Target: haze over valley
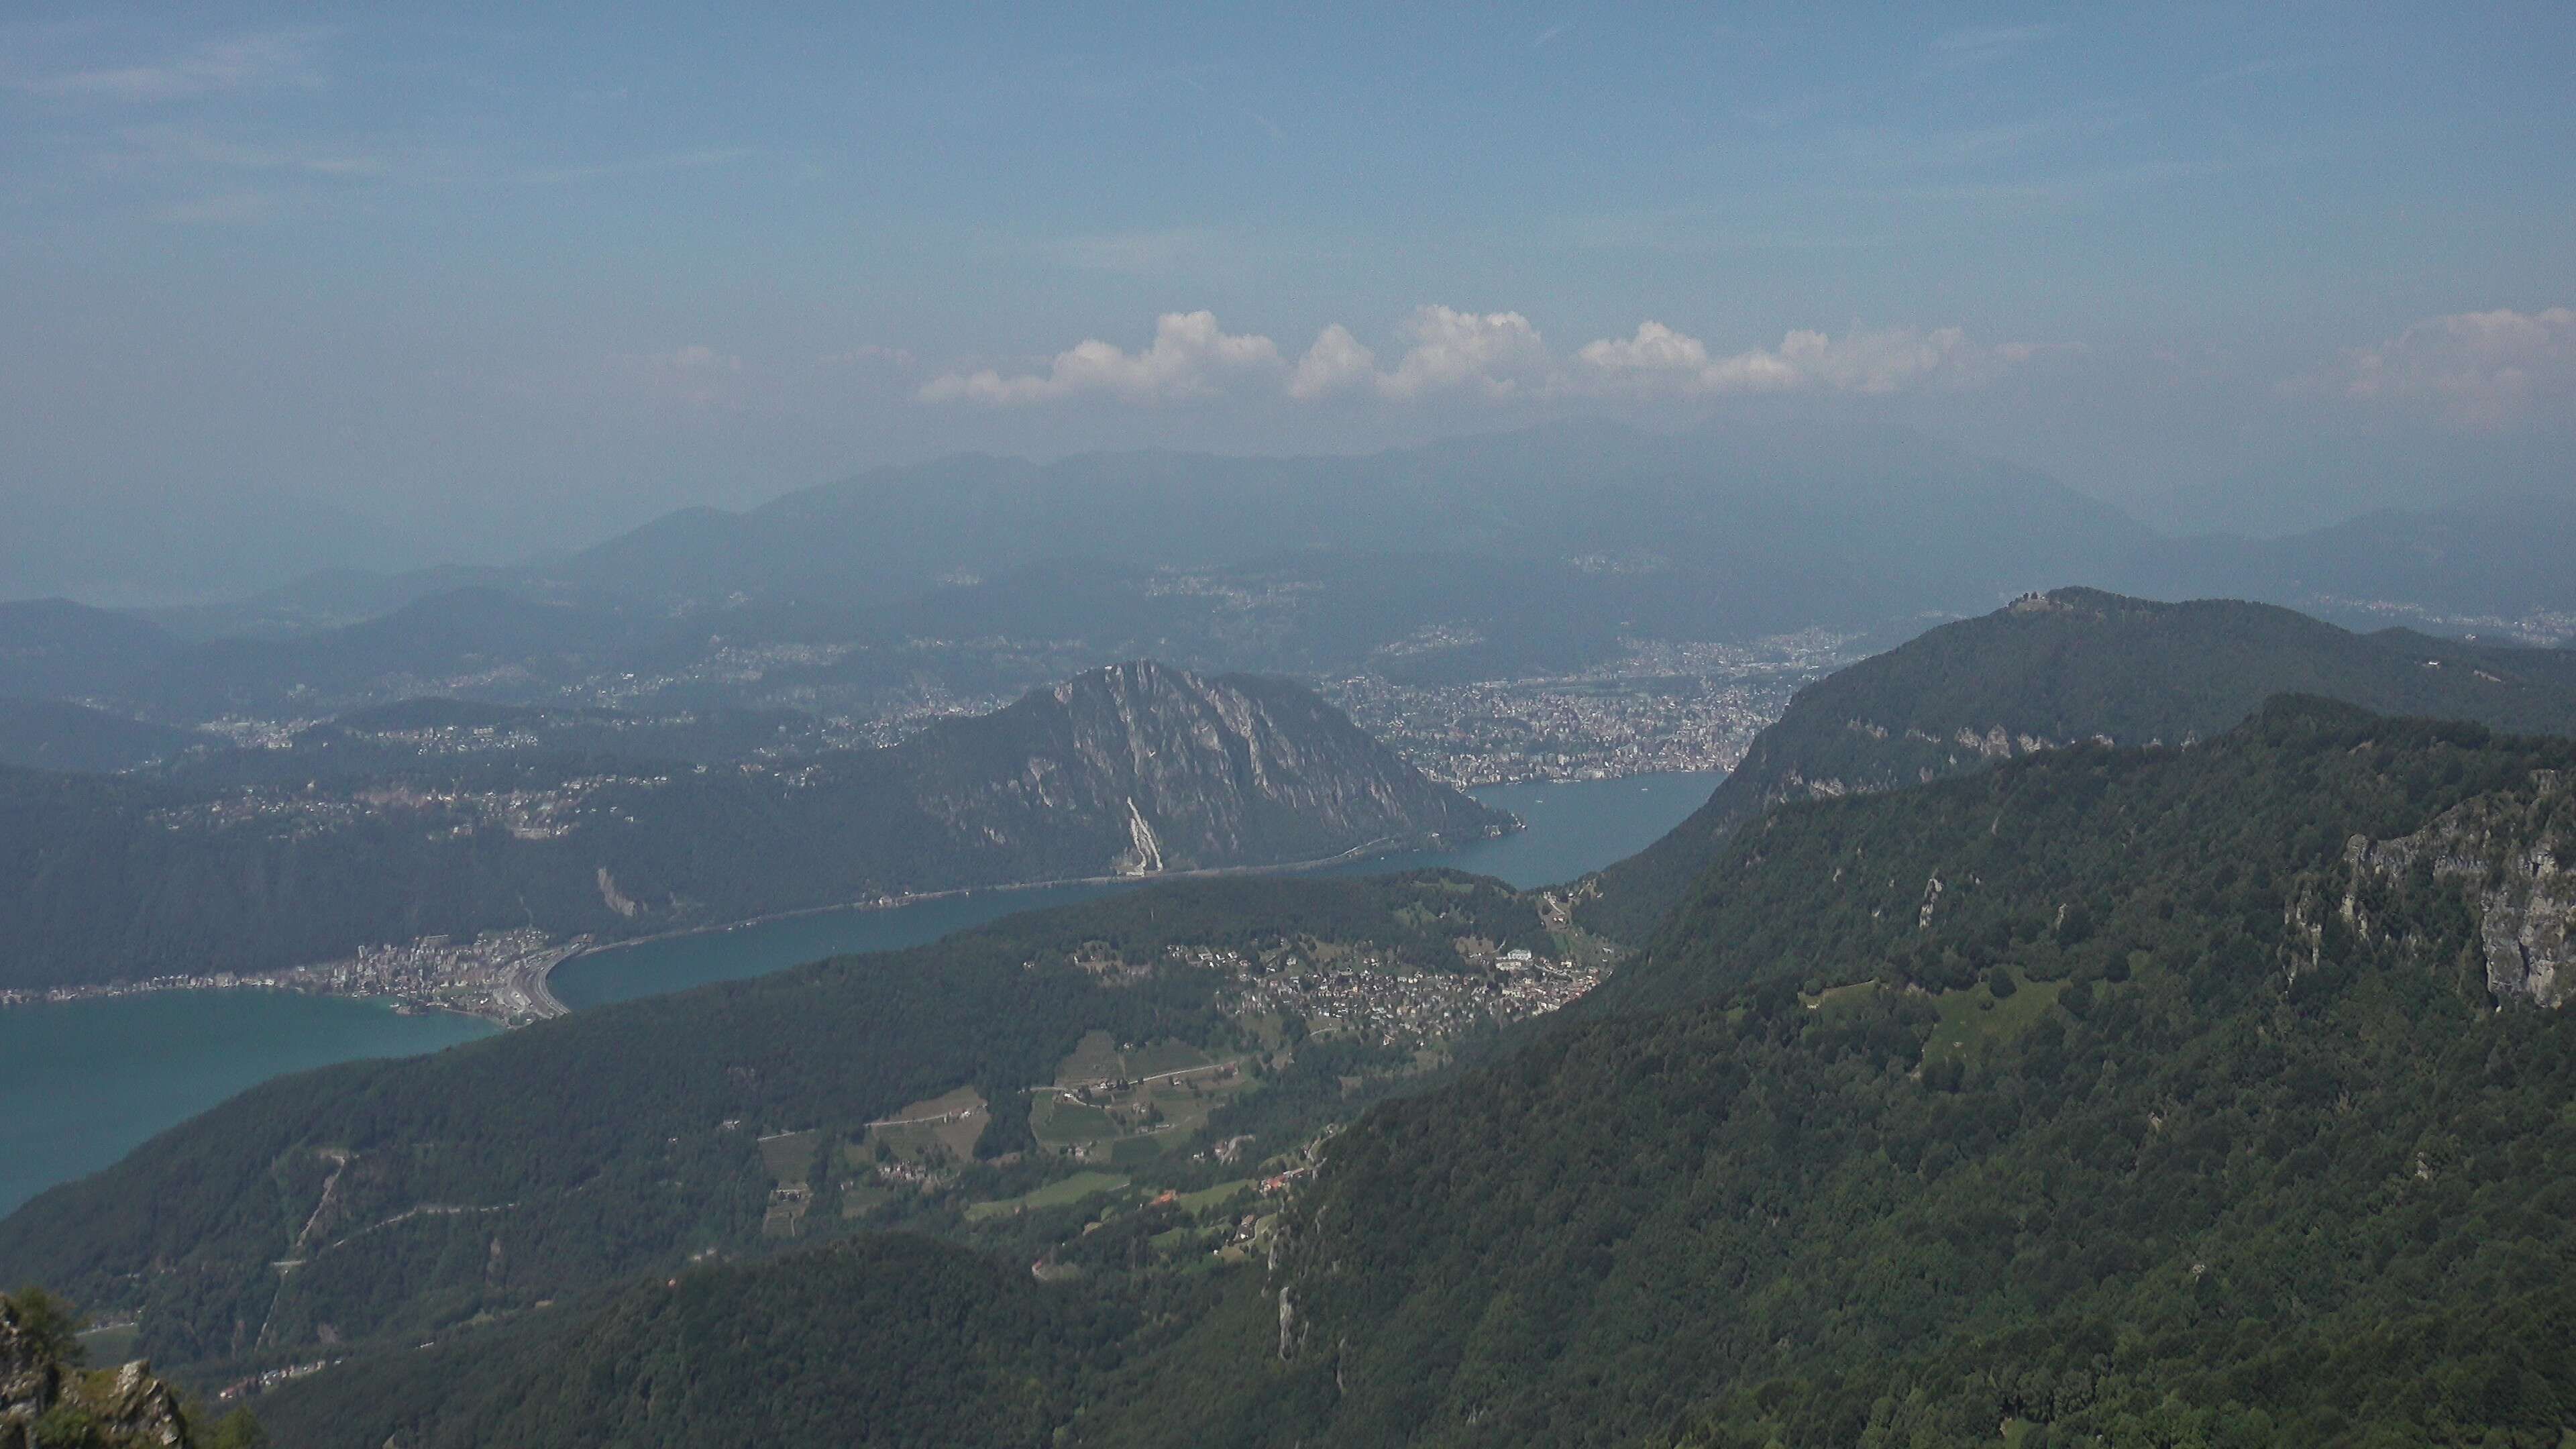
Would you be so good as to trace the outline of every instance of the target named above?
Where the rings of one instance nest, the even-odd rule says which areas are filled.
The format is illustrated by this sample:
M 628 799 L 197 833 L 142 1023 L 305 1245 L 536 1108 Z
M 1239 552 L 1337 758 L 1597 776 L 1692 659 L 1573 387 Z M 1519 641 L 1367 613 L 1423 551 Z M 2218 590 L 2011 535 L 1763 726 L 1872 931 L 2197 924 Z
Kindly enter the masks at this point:
M 2568 1449 L 2576 1431 L 2576 331 L 2576 15 L 2563 8 L 1054 7 L 715 13 L 664 6 L 322 8 L 227 4 L 30 10 L 0 24 L 0 1445 L 0 1449 L 584 1449 L 859 1443 L 882 1449 L 2271 1449 Z

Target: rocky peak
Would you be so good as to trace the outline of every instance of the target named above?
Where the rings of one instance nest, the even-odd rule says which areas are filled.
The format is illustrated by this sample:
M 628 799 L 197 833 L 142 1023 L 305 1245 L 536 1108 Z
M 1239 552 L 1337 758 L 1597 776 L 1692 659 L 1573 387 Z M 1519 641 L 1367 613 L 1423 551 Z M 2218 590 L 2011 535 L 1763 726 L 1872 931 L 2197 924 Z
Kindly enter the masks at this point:
M 925 809 L 960 833 L 998 842 L 1029 841 L 1059 830 L 1088 836 L 1081 873 L 1139 875 L 1310 860 L 1437 839 L 1473 839 L 1511 828 L 1510 820 L 1429 779 L 1311 692 L 1285 680 L 1239 675 L 1212 677 L 1141 659 L 1091 671 L 1032 694 L 988 719 L 954 727 L 910 751 L 919 758 L 939 754 L 922 796 Z

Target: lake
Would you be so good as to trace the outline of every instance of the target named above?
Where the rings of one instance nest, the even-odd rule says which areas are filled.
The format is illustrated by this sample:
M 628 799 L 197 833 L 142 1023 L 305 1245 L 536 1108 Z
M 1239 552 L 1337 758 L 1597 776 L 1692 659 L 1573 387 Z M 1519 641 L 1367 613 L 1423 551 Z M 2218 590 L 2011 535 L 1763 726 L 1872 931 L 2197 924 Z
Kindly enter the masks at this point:
M 405 1017 L 378 1003 L 262 991 L 174 992 L 0 1011 L 0 1215 L 49 1185 L 107 1166 L 152 1135 L 269 1077 L 351 1059 L 418 1054 L 486 1035 L 496 1029 L 479 1020 L 436 1014 Z M 1007 914 L 1092 898 L 1128 886 L 1092 885 L 986 891 L 890 910 L 825 912 L 617 948 L 567 962 L 550 979 L 556 995 L 574 1009 L 767 972 L 823 957 L 915 945 Z M 1718 775 L 1664 774 L 1594 782 L 1494 786 L 1470 793 L 1529 822 L 1528 830 L 1452 851 L 1407 853 L 1334 867 L 1334 874 L 1358 874 L 1441 865 L 1496 876 L 1521 887 L 1563 882 L 1633 853 L 1677 824 L 1708 797 Z

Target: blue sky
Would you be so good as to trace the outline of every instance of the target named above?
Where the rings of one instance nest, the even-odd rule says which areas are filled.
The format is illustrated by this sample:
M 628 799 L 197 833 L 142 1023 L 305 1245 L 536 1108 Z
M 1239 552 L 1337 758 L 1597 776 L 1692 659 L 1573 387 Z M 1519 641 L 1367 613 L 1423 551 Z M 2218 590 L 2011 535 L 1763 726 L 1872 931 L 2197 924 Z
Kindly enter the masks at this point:
M 1900 421 L 2029 464 L 2165 522 L 2282 525 L 2470 488 L 2565 479 L 2576 364 L 2576 7 L 1882 7 L 826 7 L 748 17 L 712 7 L 18 6 L 0 29 L 0 426 L 11 439 L 0 505 L 29 520 L 286 499 L 404 556 L 498 557 L 586 541 L 685 501 L 743 504 L 872 465 L 972 447 L 1033 454 L 1163 444 L 1245 451 L 1356 449 L 1591 412 L 1663 426 L 1796 411 Z

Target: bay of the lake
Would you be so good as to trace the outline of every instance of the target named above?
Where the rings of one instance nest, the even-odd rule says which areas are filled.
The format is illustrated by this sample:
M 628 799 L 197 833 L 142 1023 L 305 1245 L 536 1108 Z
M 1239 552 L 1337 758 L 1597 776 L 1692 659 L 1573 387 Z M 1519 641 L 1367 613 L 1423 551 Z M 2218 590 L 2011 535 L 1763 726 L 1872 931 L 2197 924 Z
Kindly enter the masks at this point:
M 317 997 L 282 991 L 162 991 L 126 997 L 0 1010 L 0 1214 L 46 1187 L 104 1167 L 158 1132 L 268 1078 L 352 1059 L 416 1054 L 488 1035 L 499 1029 L 479 1019 L 439 1013 L 405 1016 L 381 1002 Z
M 488 1023 L 446 1015 L 401 1016 L 382 1004 L 261 991 L 161 993 L 0 1011 L 0 1215 L 44 1188 L 108 1165 L 154 1134 L 268 1077 L 351 1059 L 419 1054 L 491 1033 Z M 823 912 L 605 950 L 565 963 L 550 978 L 556 995 L 574 1009 L 767 972 L 823 957 L 910 946 L 1011 913 L 1067 903 L 1130 887 L 1089 885 L 984 891 L 892 909 Z M 1707 798 L 1719 775 L 1663 774 L 1604 781 L 1493 786 L 1470 793 L 1527 821 L 1527 830 L 1453 850 L 1381 857 L 1334 868 L 1344 875 L 1443 866 L 1492 875 L 1523 888 L 1566 881 L 1630 855 L 1669 830 Z

